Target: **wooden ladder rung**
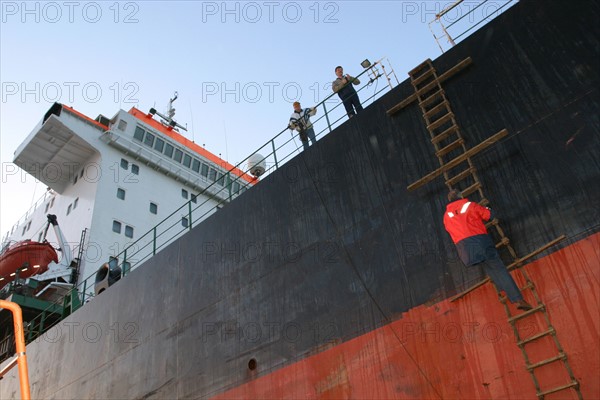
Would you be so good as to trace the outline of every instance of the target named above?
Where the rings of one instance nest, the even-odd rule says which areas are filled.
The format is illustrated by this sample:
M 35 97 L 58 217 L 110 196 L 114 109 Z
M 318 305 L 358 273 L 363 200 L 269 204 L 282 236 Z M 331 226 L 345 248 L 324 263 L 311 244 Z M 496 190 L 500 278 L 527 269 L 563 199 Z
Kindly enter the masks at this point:
M 415 77 L 411 75 L 411 82 L 414 87 L 415 87 L 421 83 L 429 77 L 430 77 L 435 73 L 435 69 L 431 68 L 430 69 L 426 71 L 422 74 L 415 78 Z
M 433 122 L 427 126 L 427 130 L 431 132 L 434 130 L 438 128 L 445 123 L 451 121 L 453 117 L 454 119 L 454 114 L 451 112 L 449 112 Z
M 545 397 L 545 396 L 553 393 L 571 388 L 573 388 L 577 389 L 579 386 L 579 382 L 575 381 L 572 381 L 571 383 L 547 390 L 546 391 L 537 393 L 537 396 L 541 398 Z
M 476 171 L 475 167 L 469 167 L 469 168 L 452 177 L 445 182 L 447 186 L 448 185 L 452 186 L 458 182 L 459 182 L 470 176 Z
M 437 99 L 441 97 L 445 100 L 444 95 L 445 93 L 443 89 L 440 89 L 425 99 L 422 100 L 418 102 L 418 106 L 422 108 L 427 106 L 431 103 Z
M 479 204 L 484 207 L 486 207 L 490 203 L 488 199 L 484 198 L 483 199 L 479 201 Z
M 531 281 L 526 284 L 526 285 L 519 289 L 521 290 L 521 291 L 529 289 L 533 289 L 534 287 L 533 283 Z
M 435 153 L 437 157 L 441 157 L 445 155 L 458 148 L 464 144 L 464 139 L 460 138 L 441 149 Z
M 544 337 L 549 335 L 553 335 L 555 334 L 555 330 L 551 327 L 551 328 L 543 332 L 539 333 L 535 335 L 517 342 L 517 345 L 521 347 L 528 343 L 532 342 L 536 340 Z
M 545 308 L 545 304 L 542 304 L 530 310 L 524 312 L 520 314 L 513 316 L 508 319 L 508 322 L 511 323 L 535 313 Z
M 557 356 L 544 360 L 534 364 L 526 364 L 526 368 L 529 370 L 532 370 L 543 366 L 557 361 L 564 360 L 566 359 L 566 354 L 560 352 Z
M 510 240 L 506 237 L 503 237 L 499 242 L 495 244 L 496 249 L 497 249 L 503 246 L 506 246 L 510 244 Z
M 481 183 L 479 182 L 475 182 L 475 183 L 467 188 L 461 192 L 462 196 L 466 198 L 476 191 L 481 188 Z
M 498 225 L 499 221 L 497 218 L 494 218 L 494 219 L 490 221 L 485 224 L 485 227 L 488 228 L 492 226 Z
M 429 117 L 434 115 L 439 112 L 445 107 L 447 112 L 450 112 L 450 108 L 449 104 L 447 100 L 444 100 L 429 110 L 424 113 L 423 116 L 426 120 L 430 118 Z
M 436 144 L 450 136 L 451 134 L 456 133 L 458 134 L 459 130 L 459 129 L 458 125 L 454 125 L 452 126 L 441 133 L 439 134 L 434 136 L 431 140 L 432 144 Z
M 421 101 L 433 95 L 442 90 L 441 86 L 438 80 L 435 80 L 420 88 L 414 92 L 419 99 L 421 96 L 428 95 L 422 99 L 420 99 Z M 429 93 L 432 89 L 436 88 L 437 86 L 439 90 L 433 93 Z
M 411 76 L 415 75 L 416 73 L 417 72 L 425 68 L 426 67 L 433 68 L 433 66 L 431 60 L 432 59 L 427 59 L 408 72 L 408 75 Z

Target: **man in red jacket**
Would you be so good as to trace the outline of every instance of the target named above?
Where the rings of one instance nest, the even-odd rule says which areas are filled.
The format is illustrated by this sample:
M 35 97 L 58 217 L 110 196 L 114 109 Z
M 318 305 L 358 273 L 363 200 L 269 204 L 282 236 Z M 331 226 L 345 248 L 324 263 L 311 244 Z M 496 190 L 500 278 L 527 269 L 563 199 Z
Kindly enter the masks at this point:
M 500 258 L 495 246 L 483 222 L 492 219 L 491 210 L 467 199 L 463 199 L 461 193 L 456 190 L 451 190 L 448 196 L 449 203 L 444 214 L 444 225 L 456 246 L 460 258 L 466 266 L 472 266 L 483 262 L 485 271 L 499 290 L 504 291 L 511 302 L 516 304 L 518 309 L 527 310 L 533 308 L 523 298 L 518 287 Z

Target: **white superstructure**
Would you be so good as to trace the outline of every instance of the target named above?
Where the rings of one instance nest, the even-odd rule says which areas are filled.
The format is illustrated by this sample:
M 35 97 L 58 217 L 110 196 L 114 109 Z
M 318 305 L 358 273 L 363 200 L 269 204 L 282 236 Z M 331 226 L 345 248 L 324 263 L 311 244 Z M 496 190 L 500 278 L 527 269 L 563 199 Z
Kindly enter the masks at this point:
M 87 230 L 79 274 L 80 280 L 92 275 L 101 265 L 117 255 L 167 217 L 173 221 L 173 234 L 184 233 L 189 224 L 215 212 L 215 206 L 238 196 L 254 183 L 252 178 L 218 157 L 180 135 L 173 120 L 160 122 L 154 119 L 154 110 L 147 114 L 133 107 L 130 111 L 119 110 L 111 120 L 101 115 L 94 120 L 65 105 L 55 103 L 15 152 L 14 163 L 46 185 L 49 189 L 36 204 L 4 237 L 3 243 L 29 239 L 41 241 L 48 213 L 57 215 L 64 233 L 71 243 L 74 259 L 80 251 L 78 246 L 83 231 Z M 135 245 L 141 247 L 149 243 L 160 246 L 175 239 L 172 234 L 164 234 L 156 240 L 150 234 Z M 191 200 L 191 205 L 170 216 L 178 208 Z M 52 243 L 58 243 L 53 234 L 49 233 L 47 239 Z M 194 209 L 191 221 L 189 210 Z

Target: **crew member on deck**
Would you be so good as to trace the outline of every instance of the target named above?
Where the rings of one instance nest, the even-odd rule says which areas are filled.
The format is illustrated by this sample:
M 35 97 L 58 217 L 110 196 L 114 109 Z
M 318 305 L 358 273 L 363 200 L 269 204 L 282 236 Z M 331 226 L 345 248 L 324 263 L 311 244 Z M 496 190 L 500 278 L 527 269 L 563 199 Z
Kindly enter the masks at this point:
M 315 107 L 311 108 L 302 109 L 300 102 L 293 102 L 294 111 L 289 119 L 289 128 L 297 130 L 299 132 L 299 136 L 305 150 L 309 147 L 308 141 L 310 138 L 311 144 L 315 144 L 316 140 L 313 126 L 310 120 L 310 116 L 314 116 L 317 111 Z
M 529 310 L 533 307 L 524 300 L 518 287 L 500 258 L 492 239 L 488 234 L 484 222 L 492 218 L 491 210 L 467 199 L 463 199 L 461 193 L 456 190 L 451 190 L 448 195 L 448 203 L 443 221 L 446 229 L 456 246 L 460 258 L 467 267 L 483 263 L 485 272 L 495 284 L 498 289 L 505 292 L 511 303 L 516 303 L 518 310 Z
M 353 77 L 348 74 L 344 75 L 342 66 L 336 66 L 335 71 L 337 78 L 332 84 L 332 88 L 333 92 L 337 93 L 342 101 L 349 118 L 353 117 L 357 113 L 358 113 L 364 109 L 361 104 L 357 93 L 353 86 L 354 85 L 359 85 L 360 81 L 356 78 Z

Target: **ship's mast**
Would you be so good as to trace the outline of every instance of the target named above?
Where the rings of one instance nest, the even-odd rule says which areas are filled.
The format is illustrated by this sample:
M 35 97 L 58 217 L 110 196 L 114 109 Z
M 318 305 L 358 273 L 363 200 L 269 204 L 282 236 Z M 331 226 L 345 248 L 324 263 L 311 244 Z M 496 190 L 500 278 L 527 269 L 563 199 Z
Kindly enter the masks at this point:
M 173 106 L 174 101 L 178 99 L 178 93 L 176 90 L 174 93 L 174 97 L 169 100 L 168 106 L 167 115 L 160 114 L 155 108 L 150 108 L 150 114 L 155 114 L 162 118 L 161 123 L 162 123 L 173 128 L 180 128 L 187 132 L 187 128 L 178 123 L 174 119 L 176 109 Z

